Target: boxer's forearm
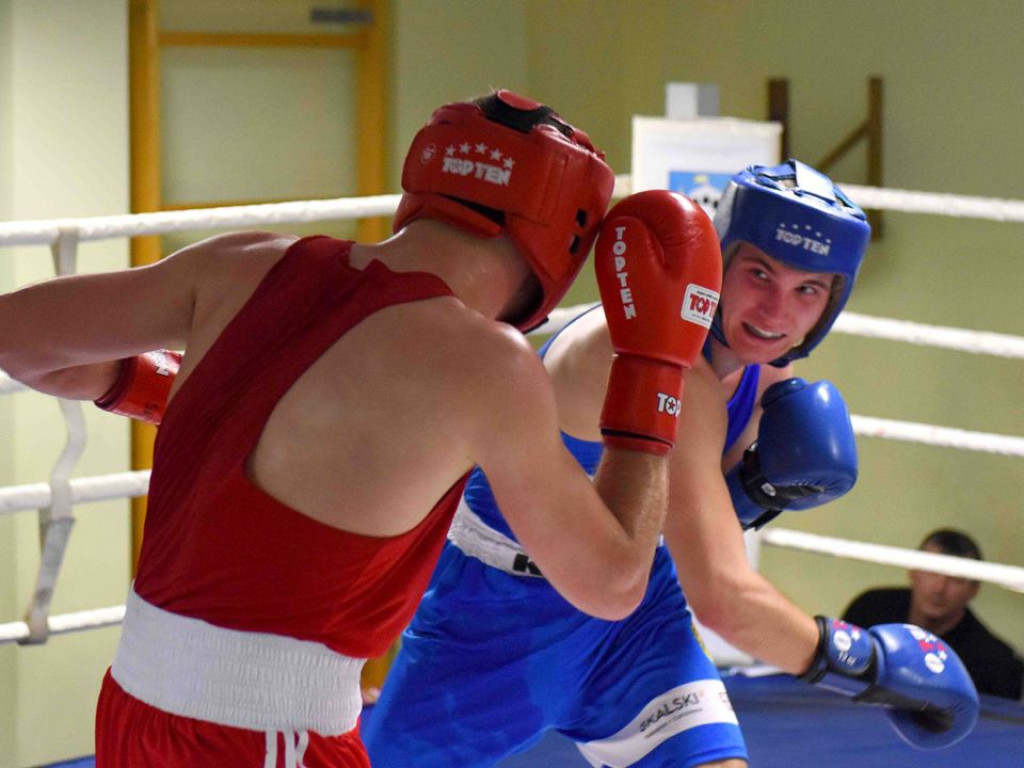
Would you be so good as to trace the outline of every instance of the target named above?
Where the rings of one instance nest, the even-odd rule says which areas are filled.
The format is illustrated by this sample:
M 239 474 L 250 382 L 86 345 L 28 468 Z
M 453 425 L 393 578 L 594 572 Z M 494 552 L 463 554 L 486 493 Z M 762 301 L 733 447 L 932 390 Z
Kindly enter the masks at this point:
M 753 572 L 753 578 L 741 578 L 721 585 L 710 597 L 704 596 L 694 607 L 698 619 L 727 642 L 762 662 L 776 667 L 790 674 L 799 675 L 806 671 L 810 664 L 818 641 L 818 632 L 814 619 L 784 598 L 769 582 Z
M 109 390 L 116 378 L 119 365 L 118 360 L 77 366 L 41 373 L 24 373 L 20 375 L 11 372 L 12 377 L 38 391 L 65 399 L 80 400 L 95 400 Z

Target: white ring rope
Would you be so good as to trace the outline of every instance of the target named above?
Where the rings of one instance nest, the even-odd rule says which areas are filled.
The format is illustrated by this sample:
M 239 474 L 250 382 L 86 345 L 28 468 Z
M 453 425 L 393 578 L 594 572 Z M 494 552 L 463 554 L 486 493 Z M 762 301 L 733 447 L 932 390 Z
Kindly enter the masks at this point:
M 125 615 L 125 604 L 53 616 L 48 617 L 48 634 L 54 635 L 118 625 L 122 623 Z M 24 642 L 30 638 L 30 631 L 27 622 L 16 621 L 0 625 L 0 644 L 15 642 Z
M 79 504 L 125 498 L 140 497 L 146 495 L 150 477 L 150 470 L 135 471 L 71 479 L 70 486 L 72 503 Z M 51 502 L 51 488 L 47 482 L 12 486 L 0 487 L 0 516 L 21 511 L 32 510 L 48 506 Z
M 224 229 L 392 215 L 401 196 L 397 195 L 376 196 L 84 218 L 0 223 L 0 247 L 43 244 L 57 246 L 60 240 L 90 241 L 200 229 Z M 909 568 L 915 567 L 1002 584 L 1009 589 L 1024 592 L 1024 568 L 959 559 L 885 546 L 829 538 L 782 529 L 768 529 L 762 532 L 765 543 Z M 1024 339 L 1010 335 L 935 326 L 843 312 L 833 328 L 837 332 L 1009 358 L 1024 358 Z M 1003 222 L 1024 222 L 1024 202 L 843 185 L 846 192 L 864 208 L 995 220 Z M 1024 456 L 1024 438 L 972 432 L 944 427 L 856 416 L 852 417 L 856 434 L 1014 456 Z M 72 504 L 146 495 L 150 473 L 145 471 L 66 480 L 67 467 L 56 485 L 62 485 Z M 49 617 L 41 636 L 114 625 L 123 620 L 124 606 L 113 607 Z M 39 483 L 0 488 L 0 514 L 47 507 L 55 502 L 54 485 Z M 0 623 L 0 643 L 33 640 L 33 632 L 25 622 Z M 551 334 L 586 307 L 557 308 L 540 332 Z M 28 390 L 0 369 L 0 395 Z M 614 196 L 620 198 L 631 192 L 631 176 L 617 175 Z
M 984 332 L 924 324 L 908 321 L 874 317 L 843 311 L 837 318 L 830 332 L 911 343 L 918 346 L 928 346 L 957 351 L 1010 358 L 1024 359 L 1024 337 L 991 332 Z M 555 333 L 575 316 L 594 305 L 590 303 L 555 309 L 551 314 L 548 322 L 530 333 L 538 335 L 550 335 Z
M 994 198 L 972 197 L 942 193 L 930 193 L 842 184 L 843 191 L 861 207 L 872 209 L 992 220 L 1002 222 L 1024 222 L 1024 201 L 1018 201 Z
M 936 193 L 861 186 L 839 182 L 843 191 L 860 206 L 867 209 L 991 220 L 1002 222 L 1024 222 L 1024 201 L 960 195 L 945 193 Z M 631 193 L 632 183 L 630 174 L 622 174 L 615 177 L 614 198 L 621 198 Z
M 977 432 L 973 432 L 952 428 L 854 415 L 851 418 L 855 434 L 901 441 L 923 443 L 935 446 L 992 453 L 1001 455 L 1024 457 L 1024 438 Z
M 975 331 L 939 326 L 927 325 L 909 321 L 878 318 L 842 311 L 832 328 L 832 332 L 897 341 L 902 341 L 921 346 L 929 346 L 971 353 L 1011 358 L 1024 359 L 1024 338 L 1000 333 Z
M 1013 591 L 1024 593 L 1024 568 L 1015 566 L 986 562 L 940 554 L 829 537 L 781 528 L 766 527 L 760 533 L 762 542 L 770 545 L 903 568 L 924 570 L 951 576 L 995 583 Z
M 1012 591 L 1024 593 L 1024 567 L 984 562 L 932 553 L 823 536 L 786 529 L 768 527 L 759 532 L 762 542 L 769 545 L 902 568 L 922 570 L 997 584 Z M 49 617 L 49 633 L 54 634 L 86 630 L 118 624 L 123 620 L 125 609 L 123 605 Z M 29 628 L 25 622 L 0 623 L 0 643 L 23 642 L 29 638 Z
M 97 217 L 0 223 L 0 247 L 17 245 L 50 244 L 60 236 L 62 230 L 78 229 L 80 241 L 88 241 L 159 234 L 193 229 L 246 228 L 261 224 L 299 223 L 338 219 L 349 219 L 389 215 L 393 214 L 400 198 L 399 194 L 226 207 L 181 211 L 132 214 Z
M 62 229 L 78 229 L 80 240 L 87 241 L 156 234 L 193 229 L 247 227 L 257 224 L 292 223 L 391 215 L 397 206 L 400 195 L 369 196 L 191 210 L 66 219 L 0 223 L 0 247 L 16 245 L 49 244 L 58 238 Z M 1024 223 L 1024 201 L 1019 201 L 866 187 L 843 184 L 844 190 L 864 208 Z M 614 197 L 621 198 L 631 190 L 631 176 L 619 174 L 615 181 Z

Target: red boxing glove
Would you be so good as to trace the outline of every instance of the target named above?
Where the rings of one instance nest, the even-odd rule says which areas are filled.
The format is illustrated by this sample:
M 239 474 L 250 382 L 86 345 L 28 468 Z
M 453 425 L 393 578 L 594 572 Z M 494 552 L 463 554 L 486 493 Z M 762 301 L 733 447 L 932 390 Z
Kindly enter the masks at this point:
M 600 422 L 605 444 L 664 455 L 674 444 L 685 373 L 700 353 L 718 304 L 722 277 L 721 251 L 715 228 L 703 210 L 689 198 L 660 189 L 636 193 L 615 204 L 603 222 L 595 250 L 595 270 L 615 354 Z
M 179 370 L 182 357 L 180 353 L 164 350 L 157 350 L 121 360 L 118 376 L 111 388 L 101 397 L 93 402 L 101 409 L 157 425 L 161 423 L 166 407 L 170 389 Z

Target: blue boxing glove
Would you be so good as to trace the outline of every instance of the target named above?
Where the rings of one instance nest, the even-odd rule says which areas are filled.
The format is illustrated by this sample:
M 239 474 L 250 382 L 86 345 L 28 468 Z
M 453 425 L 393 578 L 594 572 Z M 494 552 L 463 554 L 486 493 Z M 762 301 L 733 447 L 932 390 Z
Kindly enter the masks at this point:
M 762 395 L 762 413 L 757 439 L 726 476 L 734 507 L 744 529 L 760 528 L 786 509 L 803 510 L 822 505 L 847 493 L 856 482 L 858 468 L 857 451 L 850 415 L 838 389 L 827 380 L 809 384 L 801 378 L 792 378 L 769 386 Z
M 920 749 L 935 749 L 950 746 L 969 734 L 977 721 L 980 707 L 977 691 L 968 672 L 955 652 L 935 635 L 911 624 L 882 624 L 866 630 L 839 620 L 817 616 L 820 638 L 815 657 L 809 669 L 800 679 L 852 697 L 854 701 L 886 706 L 893 728 L 910 745 Z

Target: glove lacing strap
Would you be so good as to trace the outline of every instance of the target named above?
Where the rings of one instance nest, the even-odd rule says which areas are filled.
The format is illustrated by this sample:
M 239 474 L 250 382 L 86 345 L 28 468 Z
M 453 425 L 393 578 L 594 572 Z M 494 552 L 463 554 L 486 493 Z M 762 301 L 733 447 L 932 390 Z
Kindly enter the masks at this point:
M 754 441 L 744 452 L 739 473 L 745 492 L 756 505 L 764 508 L 765 512 L 745 527 L 759 529 L 781 514 L 790 502 L 823 493 L 825 489 L 821 486 L 805 483 L 780 487 L 776 486 L 765 477 L 761 467 L 757 450 L 758 441 Z
M 842 629 L 836 629 L 834 620 L 818 615 L 815 619 L 819 632 L 819 638 L 814 657 L 808 670 L 797 678 L 803 682 L 824 687 L 852 697 L 857 700 L 870 695 L 877 676 L 878 661 L 873 642 L 868 641 L 869 653 L 867 659 L 852 653 L 857 639 L 851 641 L 847 628 L 859 633 L 867 631 L 841 622 Z

